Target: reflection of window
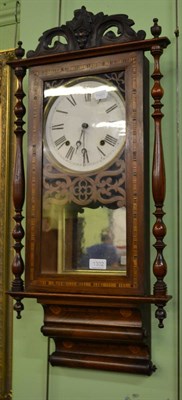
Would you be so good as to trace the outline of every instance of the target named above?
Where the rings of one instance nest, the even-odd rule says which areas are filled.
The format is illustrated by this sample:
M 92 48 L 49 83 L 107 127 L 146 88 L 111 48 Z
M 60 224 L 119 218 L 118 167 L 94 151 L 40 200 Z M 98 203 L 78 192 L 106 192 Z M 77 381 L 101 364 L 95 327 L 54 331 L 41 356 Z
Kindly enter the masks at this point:
M 126 247 L 126 211 L 125 207 L 124 207 L 113 210 L 112 211 L 112 228 L 114 237 L 113 242 L 114 243 L 116 247 L 120 248 L 121 247 Z

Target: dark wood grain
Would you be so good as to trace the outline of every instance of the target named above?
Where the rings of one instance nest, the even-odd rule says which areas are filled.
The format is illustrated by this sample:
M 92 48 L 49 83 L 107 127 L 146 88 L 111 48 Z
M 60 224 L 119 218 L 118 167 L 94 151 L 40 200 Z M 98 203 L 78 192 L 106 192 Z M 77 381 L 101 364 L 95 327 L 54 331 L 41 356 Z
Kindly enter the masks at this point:
M 163 117 L 162 109 L 163 105 L 161 102 L 164 92 L 160 82 L 163 76 L 160 70 L 160 58 L 164 50 L 159 46 L 152 46 L 151 53 L 154 58 L 154 69 L 152 76 L 154 83 L 151 93 L 155 103 L 153 105 L 154 111 L 152 115 L 154 120 L 154 149 L 153 156 L 152 179 L 152 187 L 154 202 L 156 208 L 154 214 L 156 218 L 153 228 L 153 234 L 156 240 L 154 246 L 157 253 L 153 266 L 153 271 L 157 281 L 154 284 L 154 295 L 166 295 L 167 291 L 167 286 L 164 280 L 164 278 L 167 272 L 167 265 L 163 253 L 165 246 L 165 244 L 163 240 L 166 234 L 166 227 L 163 218 L 165 214 L 163 209 L 166 190 L 166 185 L 165 168 L 163 148 L 161 121 Z M 163 320 L 166 316 L 165 310 L 160 306 L 156 312 L 160 322 L 160 326 L 163 327 Z

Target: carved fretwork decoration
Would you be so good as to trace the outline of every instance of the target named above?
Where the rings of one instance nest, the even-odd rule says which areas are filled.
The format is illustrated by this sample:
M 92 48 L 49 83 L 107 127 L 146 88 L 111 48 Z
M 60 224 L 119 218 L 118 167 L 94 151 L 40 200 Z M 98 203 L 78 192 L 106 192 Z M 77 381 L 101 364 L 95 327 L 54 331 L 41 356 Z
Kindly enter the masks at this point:
M 59 171 L 50 164 L 46 164 L 44 168 L 43 178 L 44 196 L 44 203 L 48 208 L 52 202 L 58 205 L 64 205 L 71 202 L 82 206 L 94 205 L 93 206 L 99 202 L 99 204 L 106 205 L 111 207 L 115 205 L 118 207 L 123 207 L 126 203 L 126 194 L 124 185 L 125 183 L 125 162 L 122 158 L 117 160 L 114 165 L 112 170 L 106 169 L 93 176 L 72 176 Z
M 72 50 L 76 50 L 116 43 L 121 43 L 145 39 L 146 33 L 142 30 L 136 32 L 131 28 L 134 24 L 133 20 L 129 19 L 127 15 L 123 14 L 118 14 L 109 16 L 105 15 L 101 12 L 95 15 L 91 12 L 88 12 L 83 5 L 82 8 L 74 12 L 74 18 L 70 21 L 69 21 L 64 25 L 45 31 L 39 40 L 39 44 L 35 51 L 30 50 L 27 54 L 27 57 L 31 57 L 53 53 L 58 53 Z M 113 30 L 108 29 L 117 28 L 117 36 Z M 66 39 L 66 44 L 61 42 L 61 38 Z M 59 37 L 59 41 L 57 40 L 53 43 L 54 38 Z

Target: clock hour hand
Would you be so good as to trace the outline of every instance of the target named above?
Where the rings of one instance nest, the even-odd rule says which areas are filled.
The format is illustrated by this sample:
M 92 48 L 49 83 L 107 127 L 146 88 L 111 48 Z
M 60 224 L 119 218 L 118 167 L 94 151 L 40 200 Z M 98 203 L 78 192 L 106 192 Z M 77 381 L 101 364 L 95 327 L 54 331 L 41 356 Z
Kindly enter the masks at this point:
M 86 148 L 82 148 L 81 153 L 82 151 L 83 157 L 83 165 L 87 164 L 86 163 L 86 162 L 89 163 L 89 159 L 87 149 Z

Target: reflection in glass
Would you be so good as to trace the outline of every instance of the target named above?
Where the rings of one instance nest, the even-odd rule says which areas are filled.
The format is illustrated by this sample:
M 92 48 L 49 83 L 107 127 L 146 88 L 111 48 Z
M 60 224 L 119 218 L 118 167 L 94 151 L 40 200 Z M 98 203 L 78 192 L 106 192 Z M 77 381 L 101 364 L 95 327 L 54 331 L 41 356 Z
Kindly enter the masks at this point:
M 126 262 L 125 258 L 121 259 L 126 251 L 126 231 L 125 227 L 126 225 L 125 221 L 126 217 L 124 208 L 121 209 L 111 210 L 104 207 L 100 207 L 96 210 L 90 209 L 84 209 L 84 221 L 83 225 L 84 227 L 82 237 L 82 255 L 79 261 L 79 265 L 80 269 L 97 270 L 121 269 L 121 264 L 125 266 Z
M 44 115 L 42 195 L 41 267 L 41 272 L 46 273 L 109 273 L 118 272 L 126 274 L 126 211 L 125 166 L 126 114 L 124 97 L 120 94 L 124 92 L 124 71 L 107 75 L 107 79 L 103 77 L 85 77 L 67 81 L 45 82 L 44 93 L 45 110 Z
M 95 272 L 119 271 L 126 272 L 126 211 L 125 207 L 111 210 L 106 207 L 99 207 L 95 209 L 81 207 L 81 210 L 74 206 L 57 207 L 53 205 L 44 214 L 42 229 L 42 258 L 43 272 L 51 273 L 76 272 L 86 271 Z

